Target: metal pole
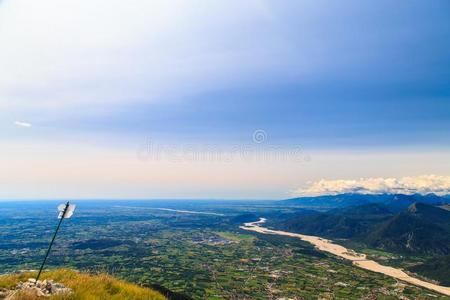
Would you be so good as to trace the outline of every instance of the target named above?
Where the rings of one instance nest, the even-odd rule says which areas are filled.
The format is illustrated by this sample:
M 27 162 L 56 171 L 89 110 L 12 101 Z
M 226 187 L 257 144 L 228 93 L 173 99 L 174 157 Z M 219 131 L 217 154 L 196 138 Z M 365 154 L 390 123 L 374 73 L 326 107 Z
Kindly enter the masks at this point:
M 64 218 L 66 212 L 69 206 L 69 202 L 67 202 L 63 212 L 62 215 L 52 239 L 50 243 L 47 251 L 43 262 L 41 266 L 38 274 L 35 281 L 35 285 L 36 285 L 39 278 L 43 269 L 49 254 L 52 246 L 57 234 L 61 224 Z

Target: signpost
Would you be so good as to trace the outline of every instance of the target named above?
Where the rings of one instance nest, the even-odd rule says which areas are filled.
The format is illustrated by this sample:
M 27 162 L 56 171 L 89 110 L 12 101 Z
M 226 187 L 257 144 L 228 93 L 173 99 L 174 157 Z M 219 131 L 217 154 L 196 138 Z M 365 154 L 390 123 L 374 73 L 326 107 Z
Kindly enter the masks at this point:
M 58 206 L 58 209 L 59 213 L 58 218 L 60 219 L 55 232 L 47 250 L 44 260 L 41 266 L 35 281 L 36 285 L 38 281 L 45 264 L 51 250 L 51 248 L 55 240 L 63 219 L 67 219 L 71 217 L 73 214 L 75 210 L 76 206 L 67 202 L 66 204 L 62 204 Z

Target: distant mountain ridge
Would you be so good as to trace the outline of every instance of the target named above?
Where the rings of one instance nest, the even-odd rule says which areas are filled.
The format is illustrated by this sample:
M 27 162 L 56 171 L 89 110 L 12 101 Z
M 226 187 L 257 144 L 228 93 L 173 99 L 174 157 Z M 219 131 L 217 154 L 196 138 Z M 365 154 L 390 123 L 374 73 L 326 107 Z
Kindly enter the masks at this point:
M 398 212 L 385 204 L 379 203 L 371 203 L 347 207 L 341 207 L 323 212 L 307 215 L 302 215 L 283 220 L 278 220 L 274 226 L 285 230 L 331 238 L 345 238 L 364 243 L 372 247 L 395 252 L 416 254 L 437 255 L 445 255 L 450 254 L 450 211 L 428 204 L 414 202 L 403 210 Z M 401 201 L 404 206 L 404 199 L 392 198 L 387 201 Z
M 280 226 L 287 230 L 299 232 L 307 234 L 333 238 L 357 238 L 366 236 L 371 228 L 375 225 L 387 220 L 395 215 L 383 205 L 375 203 L 365 204 L 365 205 L 333 209 L 326 212 L 319 212 L 306 216 L 301 216 L 292 218 L 278 222 L 277 226 Z
M 300 197 L 279 201 L 279 205 L 295 205 L 309 208 L 324 209 L 329 209 L 364 205 L 366 204 L 377 203 L 386 205 L 391 211 L 398 212 L 403 210 L 412 204 L 418 202 L 433 205 L 440 205 L 450 203 L 450 196 L 440 196 L 433 194 L 422 195 L 418 194 L 407 195 L 403 194 L 360 194 L 354 193 L 352 194 L 347 194 L 329 195 L 310 197 Z

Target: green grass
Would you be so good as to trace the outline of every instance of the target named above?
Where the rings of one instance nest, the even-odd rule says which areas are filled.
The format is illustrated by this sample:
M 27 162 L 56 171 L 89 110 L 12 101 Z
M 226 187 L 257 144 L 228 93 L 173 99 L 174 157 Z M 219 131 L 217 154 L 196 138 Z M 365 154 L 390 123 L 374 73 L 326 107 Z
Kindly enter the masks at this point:
M 237 242 L 244 241 L 252 241 L 256 239 L 254 236 L 245 234 L 241 234 L 229 232 L 215 232 L 215 233 L 223 238 L 228 239 L 228 240 Z
M 109 299 L 114 300 L 124 299 L 143 300 L 162 300 L 166 299 L 163 295 L 151 289 L 145 288 L 120 280 L 108 275 L 103 274 L 97 275 L 91 275 L 71 270 L 63 269 L 58 269 L 45 272 L 41 275 L 41 280 L 50 279 L 59 282 L 72 289 L 74 293 L 70 295 L 61 296 L 52 296 L 45 299 L 54 300 L 105 300 Z M 20 281 L 25 281 L 36 276 L 36 273 L 19 273 L 21 274 L 7 275 L 0 276 L 0 288 L 12 288 L 17 285 Z M 17 295 L 16 299 L 32 300 L 37 298 L 29 295 Z

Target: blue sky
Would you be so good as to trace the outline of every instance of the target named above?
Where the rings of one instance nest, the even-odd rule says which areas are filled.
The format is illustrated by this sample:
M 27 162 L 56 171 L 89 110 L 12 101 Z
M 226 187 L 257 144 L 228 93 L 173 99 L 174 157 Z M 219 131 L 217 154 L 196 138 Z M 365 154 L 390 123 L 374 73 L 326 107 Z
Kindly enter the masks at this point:
M 19 1 L 0 1 L 0 117 L 2 121 L 0 136 L 8 171 L 2 175 L 6 190 L 2 197 L 140 197 L 168 197 L 281 198 L 310 180 L 370 177 L 397 177 L 426 174 L 447 175 L 450 170 L 446 161 L 450 140 L 450 5 L 448 1 L 369 2 L 349 1 L 344 5 L 339 1 L 228 1 L 224 2 L 140 1 Z M 244 168 L 242 162 L 220 167 L 213 164 L 202 166 L 201 174 L 194 172 L 200 165 L 140 166 L 137 171 L 131 158 L 142 143 L 150 139 L 155 143 L 175 145 L 181 149 L 183 145 L 232 147 L 252 142 L 254 130 L 263 130 L 267 137 L 265 146 L 276 145 L 288 150 L 299 146 L 312 157 L 307 167 L 280 163 L 245 165 L 250 170 L 247 188 L 223 175 L 226 169 L 230 176 Z M 89 170 L 83 165 L 97 167 L 117 165 L 111 172 L 121 173 L 134 172 L 133 176 L 107 180 L 83 179 Z M 59 189 L 51 184 L 52 176 L 64 176 L 63 165 L 76 166 L 79 170 L 66 178 Z M 267 188 L 270 178 L 258 177 L 262 170 L 281 174 L 288 167 L 287 174 Z M 194 179 L 177 185 L 177 177 L 159 175 L 168 168 L 175 174 L 182 171 Z M 354 166 L 354 153 L 366 157 L 368 168 L 362 171 Z M 47 163 L 55 164 L 53 172 L 40 173 L 30 169 Z M 415 158 L 407 169 L 398 155 L 405 152 Z M 328 169 L 315 165 L 322 158 L 335 161 Z M 382 155 L 389 157 L 383 163 L 372 166 L 374 158 Z M 27 155 L 29 172 L 20 160 Z M 417 162 L 418 157 L 428 157 L 427 164 Z M 24 193 L 19 182 L 30 188 Z M 204 179 L 213 176 L 214 185 Z M 113 157 L 100 163 L 100 158 Z M 128 158 L 117 163 L 118 157 Z

